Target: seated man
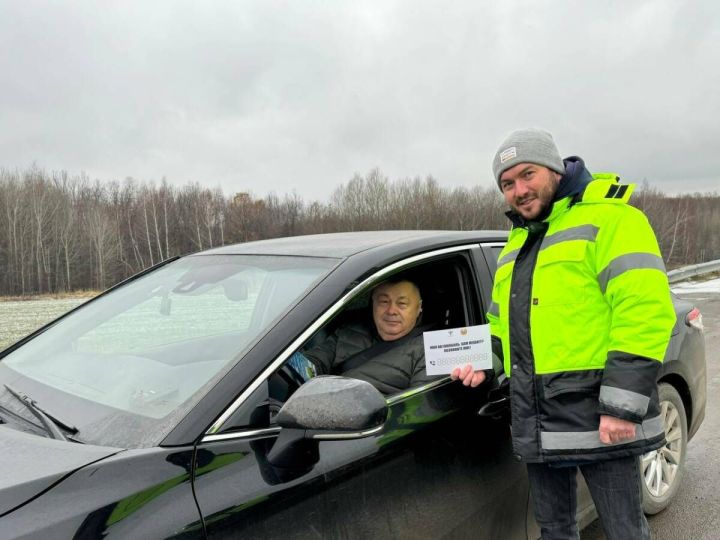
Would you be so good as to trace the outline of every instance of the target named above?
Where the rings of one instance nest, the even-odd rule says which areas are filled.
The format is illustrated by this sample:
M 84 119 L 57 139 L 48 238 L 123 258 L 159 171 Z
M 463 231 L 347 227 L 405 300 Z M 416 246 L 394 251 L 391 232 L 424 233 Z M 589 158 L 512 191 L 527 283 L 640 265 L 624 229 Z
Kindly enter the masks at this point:
M 372 293 L 372 309 L 374 330 L 358 323 L 339 328 L 321 344 L 309 350 L 294 355 L 290 362 L 296 370 L 303 371 L 310 376 L 317 374 L 334 374 L 367 381 L 384 394 L 393 394 L 430 381 L 437 377 L 428 377 L 425 373 L 424 348 L 422 332 L 429 328 L 416 326 L 422 310 L 422 301 L 418 287 L 408 279 L 386 281 L 376 286 Z M 301 366 L 302 359 L 309 359 L 312 365 Z

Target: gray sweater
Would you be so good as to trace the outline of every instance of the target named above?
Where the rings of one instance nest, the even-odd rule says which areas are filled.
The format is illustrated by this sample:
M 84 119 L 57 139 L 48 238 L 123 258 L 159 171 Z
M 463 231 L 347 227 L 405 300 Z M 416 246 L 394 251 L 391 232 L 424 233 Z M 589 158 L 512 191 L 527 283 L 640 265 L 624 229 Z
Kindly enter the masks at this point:
M 359 353 L 368 349 L 381 341 L 375 332 L 360 324 L 355 324 L 340 328 L 319 345 L 303 353 L 316 367 L 319 374 L 334 374 L 367 381 L 385 395 L 395 394 L 412 387 L 421 385 L 438 378 L 437 376 L 428 377 L 425 372 L 424 346 L 422 334 L 416 335 L 409 334 L 392 343 L 390 347 L 367 359 L 364 363 L 344 369 L 343 364 Z

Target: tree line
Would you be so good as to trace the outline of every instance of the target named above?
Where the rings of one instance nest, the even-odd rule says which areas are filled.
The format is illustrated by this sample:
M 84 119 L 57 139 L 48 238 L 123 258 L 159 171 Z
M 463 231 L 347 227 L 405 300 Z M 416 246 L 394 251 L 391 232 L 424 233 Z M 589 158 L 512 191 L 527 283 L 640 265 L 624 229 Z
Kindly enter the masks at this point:
M 296 193 L 256 197 L 248 192 L 228 194 L 193 182 L 179 188 L 164 180 L 158 183 L 133 180 L 103 182 L 63 171 L 51 173 L 34 166 L 24 170 L 0 169 L 0 219 L 5 223 L 0 234 L 0 295 L 22 295 L 106 288 L 151 265 L 174 256 L 228 244 L 275 237 L 346 231 L 398 229 L 507 229 L 506 205 L 496 186 L 443 188 L 433 176 L 389 180 L 378 168 L 353 178 L 333 189 L 328 202 L 306 201 Z M 646 212 L 658 236 L 667 266 L 673 267 L 720 258 L 720 193 L 670 196 L 644 182 L 636 191 L 631 202 Z

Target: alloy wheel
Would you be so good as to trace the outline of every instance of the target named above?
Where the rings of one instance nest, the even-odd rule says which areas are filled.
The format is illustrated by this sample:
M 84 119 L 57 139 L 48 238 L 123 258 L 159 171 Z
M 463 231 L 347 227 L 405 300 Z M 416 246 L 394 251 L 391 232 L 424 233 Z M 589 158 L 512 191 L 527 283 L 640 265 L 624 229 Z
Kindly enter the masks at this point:
M 666 438 L 666 444 L 659 449 L 649 452 L 642 457 L 642 471 L 648 492 L 655 497 L 663 497 L 673 485 L 682 459 L 683 445 L 682 429 L 680 413 L 673 403 L 669 401 L 662 401 L 661 406 L 661 412 Z

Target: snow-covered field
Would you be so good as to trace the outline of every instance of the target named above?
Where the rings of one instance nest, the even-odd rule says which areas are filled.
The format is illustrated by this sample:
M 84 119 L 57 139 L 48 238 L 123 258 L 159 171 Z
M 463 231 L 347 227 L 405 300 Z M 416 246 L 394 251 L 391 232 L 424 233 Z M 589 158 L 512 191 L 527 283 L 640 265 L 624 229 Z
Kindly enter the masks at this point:
M 90 298 L 67 298 L 65 299 L 47 299 L 16 301 L 0 301 L 0 350 L 1 350 L 38 328 L 60 316 L 64 313 L 88 300 Z
M 65 299 L 49 299 L 0 302 L 0 350 L 61 315 L 67 311 L 88 300 L 88 298 L 69 298 Z M 720 294 L 720 277 L 706 281 L 689 281 L 678 283 L 672 286 L 672 291 L 681 296 L 686 295 L 715 293 Z

